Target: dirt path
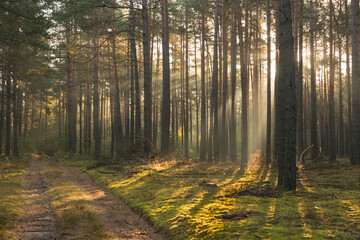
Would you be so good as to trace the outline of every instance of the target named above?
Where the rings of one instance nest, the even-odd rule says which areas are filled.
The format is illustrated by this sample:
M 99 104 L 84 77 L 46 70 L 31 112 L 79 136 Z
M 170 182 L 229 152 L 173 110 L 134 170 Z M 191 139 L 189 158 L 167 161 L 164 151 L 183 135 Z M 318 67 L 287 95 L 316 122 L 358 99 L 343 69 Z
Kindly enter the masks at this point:
M 98 185 L 86 174 L 76 169 L 58 164 L 54 158 L 50 158 L 44 161 L 40 161 L 38 156 L 36 156 L 31 159 L 30 167 L 26 173 L 24 179 L 25 192 L 27 201 L 24 210 L 24 214 L 19 220 L 17 232 L 20 239 L 69 239 L 69 236 L 61 234 L 61 230 L 58 225 L 56 220 L 57 218 L 54 212 L 51 208 L 51 200 L 47 194 L 49 187 L 43 170 L 49 171 L 49 162 L 58 169 L 55 170 L 61 172 L 61 177 L 65 181 L 71 181 L 75 186 L 81 190 L 91 208 L 99 220 L 109 239 L 128 239 L 143 240 L 147 239 L 162 240 L 168 238 L 162 233 L 158 232 L 146 221 L 128 207 L 118 198 L 102 187 Z
M 23 209 L 23 213 L 20 217 L 17 224 L 16 232 L 20 240 L 21 239 L 35 239 L 58 239 L 57 223 L 55 214 L 50 205 L 48 193 L 48 188 L 46 184 L 44 173 L 44 166 L 40 162 L 38 156 L 33 156 L 30 162 L 30 166 L 24 175 L 23 181 L 22 183 L 25 189 L 24 193 L 25 205 Z

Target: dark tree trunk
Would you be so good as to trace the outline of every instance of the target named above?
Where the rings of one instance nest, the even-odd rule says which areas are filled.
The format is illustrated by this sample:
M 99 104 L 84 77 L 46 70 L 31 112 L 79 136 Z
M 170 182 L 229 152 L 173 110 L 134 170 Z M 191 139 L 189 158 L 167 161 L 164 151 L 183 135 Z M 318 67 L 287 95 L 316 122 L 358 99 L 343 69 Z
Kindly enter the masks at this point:
M 116 151 L 119 155 L 120 151 L 120 147 L 121 141 L 123 134 L 122 124 L 121 113 L 119 86 L 118 73 L 117 68 L 118 70 L 116 59 L 116 35 L 114 34 L 112 38 L 112 51 L 114 75 L 111 82 L 111 87 L 113 90 L 114 99 L 113 106 L 114 120 L 113 122 L 115 134 L 114 137 L 116 141 Z M 112 25 L 113 33 L 115 33 L 116 32 L 114 15 L 114 11 L 112 8 Z
M 240 8 L 238 8 L 238 32 L 240 41 L 240 55 L 241 77 L 242 99 L 242 109 L 241 120 L 242 124 L 241 129 L 241 166 L 242 172 L 247 167 L 248 155 L 248 131 L 247 133 L 248 127 L 248 98 L 249 86 L 247 66 L 247 58 L 246 43 L 244 47 L 243 32 Z M 245 20 L 245 25 L 247 25 L 247 16 Z M 247 0 L 245 2 L 246 6 L 247 4 Z M 247 13 L 247 6 L 245 8 Z M 245 33 L 247 29 L 245 26 Z
M 99 160 L 101 149 L 101 137 L 99 119 L 99 80 L 98 59 L 98 47 L 99 49 L 98 39 L 96 36 L 96 32 L 92 33 L 94 34 L 92 39 L 93 43 L 93 61 L 92 59 L 93 65 L 93 129 L 95 145 L 94 153 L 94 157 Z M 97 22 L 95 14 L 93 11 L 93 23 L 95 27 Z
M 296 87 L 297 109 L 297 117 L 296 115 L 297 121 L 297 154 L 299 157 L 301 153 L 304 149 L 303 141 L 303 123 L 304 125 L 303 118 L 303 8 L 304 0 L 300 0 L 299 13 L 299 57 L 298 74 Z
M 185 3 L 185 63 L 185 82 L 186 80 L 185 86 L 185 99 L 184 130 L 184 135 L 185 139 L 184 144 L 184 150 L 185 158 L 188 159 L 189 157 L 189 109 L 190 111 L 189 104 L 189 56 L 188 35 L 188 0 L 186 0 Z
M 236 98 L 236 81 L 237 77 L 236 74 L 237 56 L 237 52 L 236 31 L 237 27 L 236 20 L 236 13 L 235 10 L 232 16 L 231 41 L 231 96 L 231 116 L 230 125 L 231 125 L 229 133 L 230 133 L 230 160 L 234 162 L 236 161 L 237 157 L 237 136 L 236 111 L 236 106 L 235 102 Z M 236 1 L 234 1 L 232 5 L 233 9 L 236 9 Z
M 269 164 L 271 163 L 271 15 L 270 4 L 270 0 L 266 0 L 266 6 L 267 28 L 267 120 L 266 141 L 266 163 Z
M 279 28 L 280 33 L 279 44 L 279 94 L 277 104 L 282 105 L 277 108 L 280 110 L 279 118 L 275 120 L 279 122 L 278 126 L 281 126 L 280 132 L 281 134 L 280 141 L 276 143 L 283 145 L 277 148 L 279 149 L 278 156 L 278 186 L 285 190 L 292 190 L 296 189 L 296 112 L 295 67 L 294 50 L 292 29 L 291 0 L 280 0 L 279 23 Z
M 360 147 L 359 149 L 360 143 L 360 90 L 359 61 L 359 0 L 351 0 L 351 28 L 352 50 L 352 125 L 351 127 L 352 131 L 351 140 L 352 138 L 351 145 L 351 154 L 350 159 L 352 164 L 360 164 Z
M 222 22 L 223 52 L 223 87 L 222 112 L 221 135 L 221 159 L 225 161 L 228 155 L 228 132 L 227 127 L 228 129 L 227 122 L 227 110 L 228 88 L 228 48 L 227 21 L 227 8 L 226 1 L 223 2 L 222 11 Z
M 335 73 L 333 51 L 333 26 L 332 28 L 333 22 L 333 14 L 334 12 L 332 0 L 330 0 L 330 34 L 329 32 L 330 38 L 330 73 L 329 94 L 328 95 L 329 99 L 329 162 L 331 163 L 335 162 L 336 158 L 336 147 L 335 130 L 335 126 L 334 97 L 334 75 Z
M 69 152 L 74 153 L 76 152 L 76 121 L 77 109 L 76 100 L 77 102 L 76 95 L 76 86 L 75 79 L 72 73 L 73 64 L 70 49 L 68 46 L 67 57 L 66 56 L 67 71 L 67 110 L 66 115 L 67 113 L 67 148 Z M 70 23 L 66 23 L 66 41 L 67 45 L 70 46 L 71 42 L 71 34 Z
M 314 31 L 315 19 L 313 5 L 313 1 L 311 0 L 310 1 L 311 20 L 310 27 L 310 47 L 311 61 L 310 59 L 311 65 L 311 145 L 315 145 L 312 149 L 312 159 L 316 159 L 318 154 L 318 147 L 317 126 L 317 103 L 316 82 L 315 62 L 314 43 Z
M 339 85 L 338 96 L 339 102 L 338 106 L 339 106 L 338 127 L 338 153 L 339 157 L 343 157 L 344 155 L 345 149 L 344 132 L 344 128 L 343 107 L 343 93 L 342 72 L 342 40 L 340 34 L 340 30 L 341 26 L 338 25 L 338 41 L 339 61 Z M 341 4 L 340 6 L 340 13 L 341 11 Z
M 350 49 L 349 44 L 350 46 L 349 40 L 349 36 L 350 30 L 347 26 L 345 33 L 346 32 L 345 37 L 346 35 L 346 73 L 347 77 L 346 82 L 347 80 L 347 97 L 348 95 L 347 104 L 347 143 L 346 152 L 347 156 L 350 156 L 351 150 L 351 125 L 352 115 L 351 106 L 352 108 L 351 99 L 351 86 L 350 65 Z M 348 2 L 349 1 L 345 0 L 345 12 L 346 20 L 345 24 L 350 26 L 348 19 L 349 17 Z
M 152 141 L 152 86 L 150 54 L 149 20 L 148 13 L 148 0 L 142 0 L 142 8 L 143 30 L 143 47 L 144 69 L 144 137 L 150 141 Z M 144 145 L 145 149 L 145 153 L 151 151 L 150 145 L 146 143 Z
M 131 51 L 131 57 L 132 71 L 132 79 L 134 79 L 135 95 L 134 99 L 135 107 L 135 134 L 136 136 L 141 135 L 141 116 L 140 95 L 140 89 L 138 71 L 137 55 L 136 51 L 135 32 L 135 16 L 133 4 L 133 0 L 130 0 L 130 29 Z
M 215 24 L 214 37 L 214 47 L 213 62 L 212 85 L 211 108 L 212 115 L 213 121 L 212 123 L 214 132 L 213 133 L 213 140 L 214 156 L 214 160 L 216 163 L 219 159 L 220 148 L 219 143 L 220 145 L 219 138 L 219 124 L 218 119 L 219 121 L 218 110 L 218 39 L 219 25 L 218 21 L 219 15 L 219 0 L 216 0 L 215 17 L 215 21 L 214 26 Z M 211 147 L 208 151 L 212 151 Z
M 170 75 L 169 52 L 169 40 L 168 17 L 169 17 L 168 10 L 168 0 L 161 0 L 162 14 L 162 39 L 163 61 L 163 93 L 162 100 L 161 123 L 161 149 L 162 153 L 167 154 L 169 153 L 169 149 L 170 133 L 169 129 L 170 127 Z
M 201 132 L 200 153 L 200 159 L 203 161 L 207 160 L 206 159 L 206 151 L 207 153 L 206 145 L 207 141 L 206 132 L 207 127 L 206 122 L 206 102 L 205 81 L 205 30 L 205 0 L 202 0 L 202 7 L 201 12 L 202 10 L 201 16 L 202 20 L 201 21 L 201 53 Z

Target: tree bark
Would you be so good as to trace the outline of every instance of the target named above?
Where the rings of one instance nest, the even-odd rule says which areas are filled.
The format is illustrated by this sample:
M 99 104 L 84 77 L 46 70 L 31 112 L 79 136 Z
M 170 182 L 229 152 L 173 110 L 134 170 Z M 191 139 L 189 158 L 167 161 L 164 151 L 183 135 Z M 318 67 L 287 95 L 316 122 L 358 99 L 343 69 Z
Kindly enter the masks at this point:
M 317 125 L 317 103 L 316 82 L 315 62 L 314 43 L 314 29 L 315 21 L 313 1 L 311 0 L 310 1 L 311 20 L 310 27 L 310 47 L 311 61 L 310 59 L 311 65 L 311 145 L 315 145 L 314 146 L 311 151 L 312 159 L 316 159 L 318 155 L 318 146 Z
M 359 149 L 360 143 L 360 87 L 359 58 L 359 0 L 351 0 L 351 28 L 352 50 L 352 124 L 351 128 L 352 132 L 351 139 L 352 139 L 351 144 L 351 154 L 350 159 L 352 164 L 360 164 L 360 147 Z
M 162 39 L 163 61 L 163 92 L 162 101 L 161 124 L 161 150 L 163 154 L 169 154 L 169 150 L 170 130 L 169 132 L 170 124 L 170 76 L 169 53 L 169 38 L 168 19 L 169 15 L 168 14 L 168 0 L 161 0 L 162 14 Z
M 279 122 L 278 126 L 282 126 L 280 129 L 280 141 L 276 143 L 283 145 L 277 148 L 279 149 L 278 156 L 278 186 L 285 190 L 296 190 L 296 112 L 295 67 L 294 50 L 292 28 L 291 1 L 289 0 L 280 0 L 279 23 L 279 28 L 280 33 L 279 44 L 279 94 L 277 104 L 282 105 L 277 108 L 280 110 L 279 118 L 275 120 Z
M 152 86 L 150 54 L 149 22 L 148 11 L 148 0 L 142 0 L 142 9 L 143 31 L 143 48 L 144 70 L 144 137 L 150 141 L 152 141 Z M 151 146 L 145 142 L 144 147 L 145 152 L 151 151 Z

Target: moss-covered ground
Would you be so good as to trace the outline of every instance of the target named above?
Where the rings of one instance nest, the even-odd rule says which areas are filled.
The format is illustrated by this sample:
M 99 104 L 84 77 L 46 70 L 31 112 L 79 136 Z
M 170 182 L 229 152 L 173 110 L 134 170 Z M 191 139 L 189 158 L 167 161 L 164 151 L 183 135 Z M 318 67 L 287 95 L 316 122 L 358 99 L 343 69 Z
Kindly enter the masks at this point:
M 276 189 L 277 172 L 275 168 L 252 166 L 244 173 L 239 172 L 235 164 L 224 162 L 216 164 L 207 164 L 194 162 L 153 160 L 145 163 L 112 164 L 103 166 L 96 165 L 93 160 L 80 158 L 58 159 L 88 172 L 97 182 L 112 190 L 114 194 L 118 195 L 129 205 L 146 217 L 150 219 L 156 227 L 163 229 L 174 239 L 325 239 L 358 239 L 360 235 L 360 166 L 351 166 L 345 158 L 332 165 L 327 162 L 310 163 L 298 170 L 297 191 L 281 192 Z M 215 216 L 233 212 L 240 213 L 240 217 L 229 219 L 219 219 Z
M 14 230 L 15 219 L 21 212 L 21 208 L 24 203 L 23 199 L 22 194 L 23 187 L 21 183 L 22 177 L 25 171 L 28 166 L 28 162 L 26 158 L 16 159 L 9 159 L 3 155 L 0 160 L 0 239 L 12 239 L 15 237 L 12 233 L 13 228 Z

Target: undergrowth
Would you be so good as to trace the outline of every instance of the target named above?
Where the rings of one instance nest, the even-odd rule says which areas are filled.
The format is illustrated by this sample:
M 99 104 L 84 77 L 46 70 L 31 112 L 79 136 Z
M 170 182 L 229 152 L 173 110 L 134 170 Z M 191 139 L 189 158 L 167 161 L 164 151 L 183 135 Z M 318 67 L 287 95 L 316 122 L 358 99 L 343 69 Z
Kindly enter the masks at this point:
M 311 163 L 298 171 L 297 191 L 283 192 L 276 190 L 277 169 L 266 167 L 261 164 L 253 164 L 245 173 L 241 173 L 233 163 L 223 162 L 214 165 L 210 164 L 178 161 L 162 161 L 158 159 L 147 162 L 132 164 L 116 164 L 96 166 L 94 161 L 85 161 L 79 158 L 75 159 L 61 159 L 69 165 L 78 167 L 89 173 L 96 181 L 110 189 L 115 194 L 119 196 L 129 205 L 145 217 L 150 219 L 157 228 L 166 230 L 173 239 L 307 239 L 357 239 L 360 234 L 360 203 L 359 199 L 360 181 L 360 168 L 349 164 L 347 159 L 342 159 L 337 163 L 331 165 L 327 162 Z M 238 213 L 245 217 L 230 219 L 223 219 L 219 216 L 227 213 Z
M 21 182 L 22 176 L 28 166 L 28 161 L 23 158 L 12 158 L 10 159 L 4 156 L 1 156 L 0 161 L 0 239 L 11 239 L 16 238 L 12 232 L 14 228 L 14 220 L 21 212 L 21 208 L 24 204 L 22 196 L 22 192 L 23 188 Z

